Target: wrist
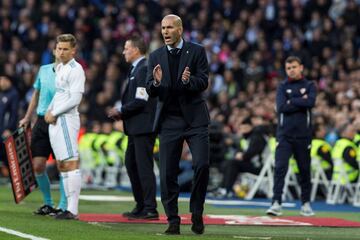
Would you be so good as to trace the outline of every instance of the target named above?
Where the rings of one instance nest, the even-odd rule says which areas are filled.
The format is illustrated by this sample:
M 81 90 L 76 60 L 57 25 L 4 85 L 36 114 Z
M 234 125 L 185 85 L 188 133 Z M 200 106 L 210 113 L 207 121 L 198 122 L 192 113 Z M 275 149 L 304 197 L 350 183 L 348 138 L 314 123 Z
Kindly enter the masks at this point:
M 185 85 L 189 84 L 190 80 L 191 79 L 186 79 L 188 80 L 182 80 L 182 83 Z
M 50 113 L 53 117 L 57 117 L 57 113 L 54 111 L 50 111 Z

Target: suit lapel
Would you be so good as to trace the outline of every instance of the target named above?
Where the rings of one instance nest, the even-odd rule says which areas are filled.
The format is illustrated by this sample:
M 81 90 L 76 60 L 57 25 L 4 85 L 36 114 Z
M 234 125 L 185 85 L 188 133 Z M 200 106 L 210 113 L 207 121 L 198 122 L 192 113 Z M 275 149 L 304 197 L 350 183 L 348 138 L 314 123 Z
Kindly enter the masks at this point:
M 141 60 L 132 71 L 132 72 L 129 73 L 128 76 L 123 85 L 122 92 L 121 96 L 123 97 L 128 90 L 131 83 L 130 81 L 135 81 L 135 77 L 134 77 L 136 72 L 140 66 L 144 63 L 145 59 L 145 58 Z
M 162 64 L 161 69 L 162 67 L 163 73 L 163 80 L 165 80 L 167 86 L 171 85 L 170 72 L 168 58 L 168 51 L 166 46 L 164 46 L 160 57 Z
M 185 68 L 188 64 L 189 54 L 189 46 L 184 40 L 184 44 L 182 49 L 181 52 L 179 67 L 178 71 L 177 80 L 180 80 L 183 72 Z

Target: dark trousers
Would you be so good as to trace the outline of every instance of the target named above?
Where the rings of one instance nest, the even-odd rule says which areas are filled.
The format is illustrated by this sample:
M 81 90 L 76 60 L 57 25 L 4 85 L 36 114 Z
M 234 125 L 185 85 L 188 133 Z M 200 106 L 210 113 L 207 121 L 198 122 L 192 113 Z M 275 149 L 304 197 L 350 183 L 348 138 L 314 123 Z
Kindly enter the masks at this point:
M 311 177 L 310 173 L 311 169 L 311 158 L 310 154 L 311 138 L 299 138 L 279 137 L 278 140 L 278 146 L 276 147 L 275 158 L 275 165 L 274 184 L 273 193 L 274 191 L 273 201 L 277 200 L 281 203 L 284 184 L 286 175 L 288 170 L 289 160 L 292 155 L 293 155 L 297 163 L 299 169 L 300 175 L 301 197 L 302 203 L 310 201 L 311 183 Z
M 251 162 L 249 161 L 230 160 L 224 162 L 223 170 L 224 176 L 222 187 L 229 191 L 227 192 L 232 191 L 234 183 L 236 182 L 239 173 L 249 172 L 250 173 L 257 174 L 261 171 L 260 170 L 259 168 L 255 168 Z
M 178 198 L 180 189 L 178 184 L 179 164 L 182 152 L 184 140 L 189 146 L 192 155 L 193 167 L 194 171 L 193 182 L 190 200 L 190 213 L 203 215 L 204 204 L 209 177 L 209 142 L 208 125 L 192 128 L 186 123 L 182 117 L 176 116 L 165 116 L 161 124 L 159 138 L 160 136 L 160 174 L 161 196 L 163 206 L 169 222 L 171 224 L 180 224 L 180 218 L 178 215 Z
M 143 134 L 145 135 L 128 136 L 128 146 L 126 152 L 125 159 L 125 163 L 127 171 L 131 184 L 134 197 L 138 208 L 151 212 L 155 211 L 157 206 L 156 201 L 156 182 L 155 175 L 153 169 L 154 164 L 153 155 L 153 150 L 156 134 Z

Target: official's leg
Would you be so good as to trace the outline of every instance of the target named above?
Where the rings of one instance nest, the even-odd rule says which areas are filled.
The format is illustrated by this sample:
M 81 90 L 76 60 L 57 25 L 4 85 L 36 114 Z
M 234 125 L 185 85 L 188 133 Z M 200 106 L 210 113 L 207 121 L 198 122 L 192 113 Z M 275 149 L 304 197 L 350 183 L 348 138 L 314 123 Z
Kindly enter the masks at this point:
M 135 157 L 138 175 L 140 182 L 141 187 L 144 201 L 144 211 L 149 212 L 156 213 L 156 206 L 157 208 L 156 199 L 156 180 L 154 172 L 154 166 L 153 151 L 156 135 L 154 134 L 147 134 L 143 135 L 134 136 L 135 148 Z
M 300 173 L 301 198 L 302 203 L 308 202 L 310 201 L 311 185 L 311 158 L 310 154 L 311 144 L 311 140 L 310 138 L 308 139 L 299 139 L 294 142 L 294 156 L 297 162 L 297 163 Z
M 136 158 L 135 149 L 135 145 L 134 136 L 128 136 L 128 144 L 125 155 L 125 164 L 131 185 L 134 198 L 136 203 L 136 207 L 135 208 L 139 210 L 139 212 L 143 210 L 144 206 L 143 190 L 142 188 L 141 181 L 139 177 L 139 175 Z
M 54 204 L 51 195 L 50 185 L 50 181 L 46 169 L 46 162 L 49 156 L 52 151 L 51 146 L 49 140 L 48 129 L 48 125 L 40 115 L 38 118 L 32 130 L 31 148 L 33 159 L 33 166 L 37 183 L 42 194 L 43 195 L 44 205 L 36 211 L 34 212 L 35 214 L 44 215 L 52 214 L 55 210 L 53 208 Z

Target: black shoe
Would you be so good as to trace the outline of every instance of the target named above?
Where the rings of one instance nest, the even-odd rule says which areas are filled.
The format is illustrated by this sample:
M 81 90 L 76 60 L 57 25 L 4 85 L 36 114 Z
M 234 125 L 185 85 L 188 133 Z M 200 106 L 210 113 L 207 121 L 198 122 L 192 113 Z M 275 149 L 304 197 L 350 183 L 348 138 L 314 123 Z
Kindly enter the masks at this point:
M 44 205 L 40 207 L 40 208 L 33 212 L 33 214 L 38 215 L 44 215 L 42 216 L 53 214 L 56 210 L 52 207 L 48 205 Z
M 60 209 L 54 209 L 54 212 L 53 212 L 48 215 L 54 217 L 61 214 L 65 212 L 65 211 L 59 208 Z
M 143 210 L 143 208 L 135 207 L 132 211 L 128 212 L 125 212 L 121 215 L 124 217 L 129 218 L 131 216 L 139 215 Z
M 55 219 L 60 220 L 78 220 L 78 216 L 73 214 L 72 212 L 71 214 L 71 212 L 67 210 L 55 216 Z
M 202 215 L 194 214 L 192 214 L 191 220 L 193 224 L 192 225 L 191 230 L 196 234 L 203 234 L 205 228 L 203 223 L 203 219 Z
M 132 214 L 128 216 L 128 219 L 131 220 L 159 220 L 159 215 L 157 211 L 151 212 L 144 211 L 142 212 L 141 212 L 137 214 Z
M 180 225 L 178 224 L 170 224 L 166 231 L 164 233 L 167 235 L 180 235 Z

